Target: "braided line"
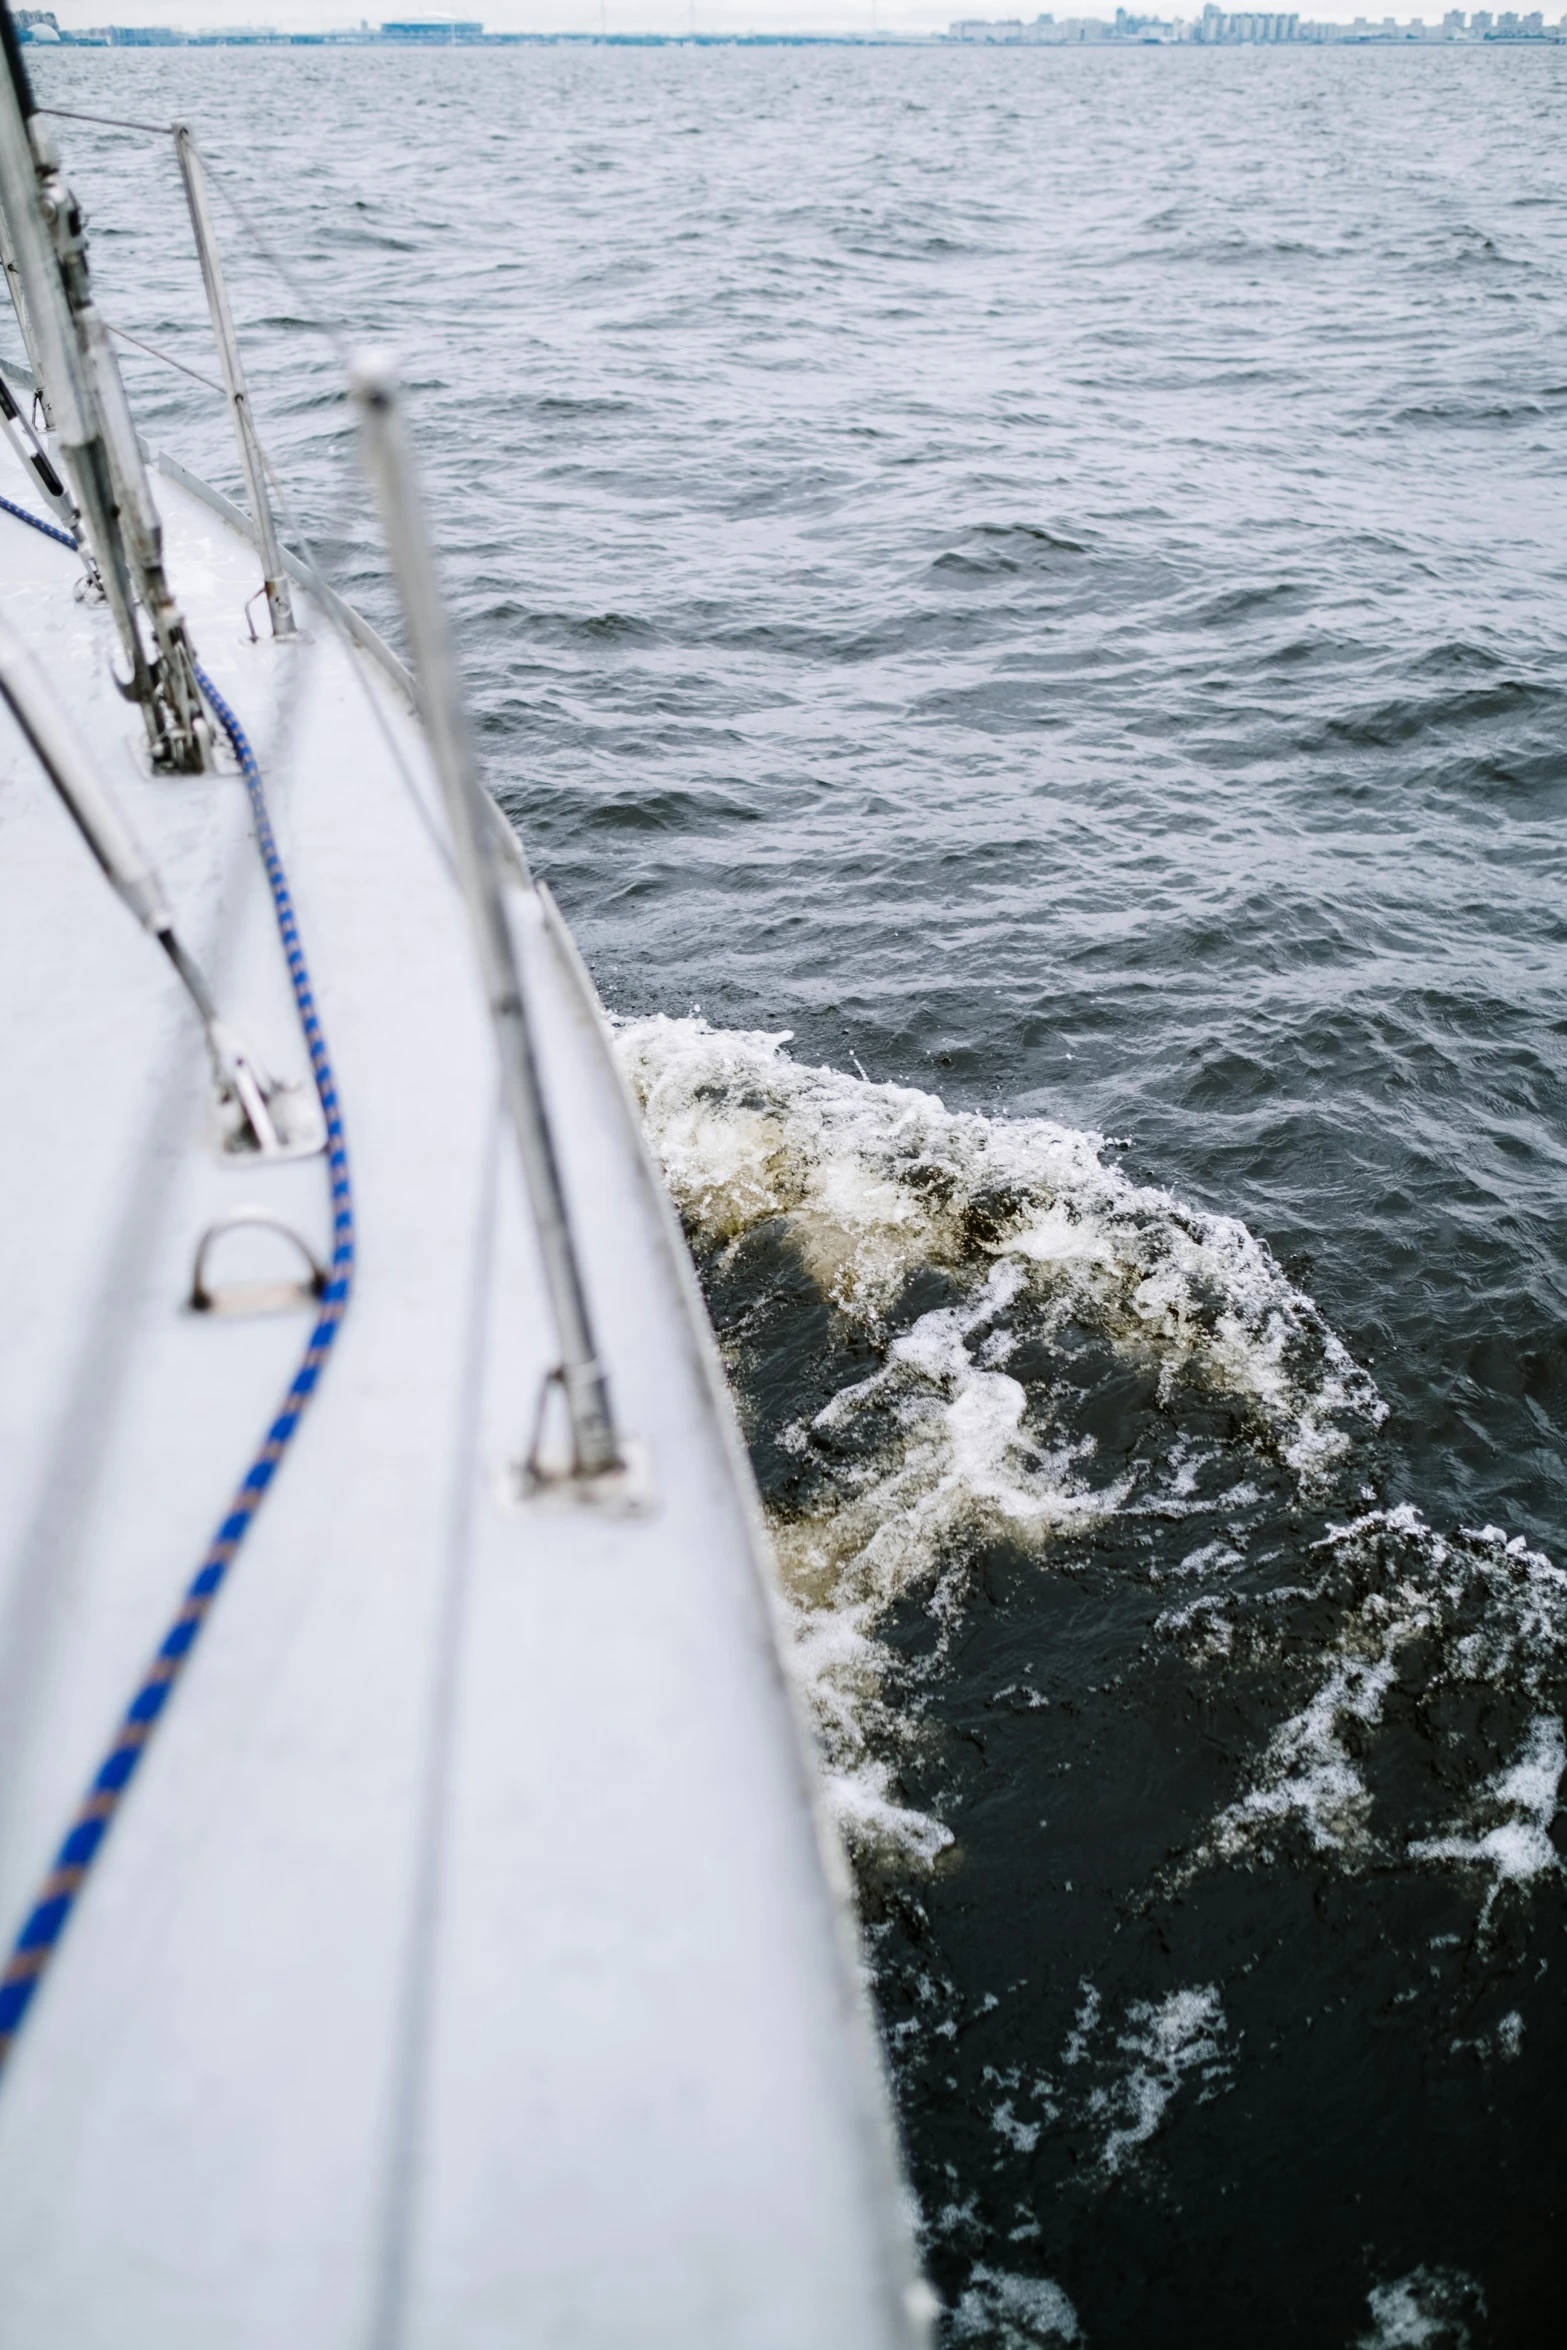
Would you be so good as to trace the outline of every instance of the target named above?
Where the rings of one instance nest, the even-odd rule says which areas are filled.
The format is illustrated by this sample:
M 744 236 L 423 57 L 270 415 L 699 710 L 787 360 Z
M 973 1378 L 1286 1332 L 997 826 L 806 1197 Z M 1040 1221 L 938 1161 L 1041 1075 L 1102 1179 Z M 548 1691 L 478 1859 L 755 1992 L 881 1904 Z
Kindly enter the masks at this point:
M 118 1733 L 80 1804 L 20 1933 L 0 1983 L 0 2073 L 8 2059 L 44 1973 L 62 1938 L 85 1880 L 199 1637 L 220 1589 L 307 1408 L 348 1306 L 354 1269 L 355 1225 L 349 1164 L 336 1086 L 286 878 L 268 815 L 258 763 L 237 717 L 198 665 L 197 682 L 228 737 L 245 780 L 287 964 L 325 1118 L 333 1213 L 331 1273 L 304 1356 L 262 1444 L 238 1487 L 175 1617 L 122 1718 Z M 70 545 L 54 527 L 2 500 L 11 513 Z
M 48 536 L 75 552 L 79 551 L 79 542 L 72 534 L 3 497 L 0 497 L 0 509 Z

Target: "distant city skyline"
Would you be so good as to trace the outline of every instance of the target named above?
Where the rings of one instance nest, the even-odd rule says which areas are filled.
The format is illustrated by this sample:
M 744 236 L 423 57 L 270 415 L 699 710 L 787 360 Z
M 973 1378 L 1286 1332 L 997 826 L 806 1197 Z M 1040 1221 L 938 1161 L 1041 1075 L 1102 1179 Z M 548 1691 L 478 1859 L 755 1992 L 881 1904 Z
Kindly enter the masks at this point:
M 498 32 L 649 34 L 784 34 L 860 36 L 871 34 L 946 35 L 955 15 L 952 0 L 492 0 L 483 8 L 404 7 L 395 12 L 398 17 L 426 19 L 482 18 L 487 30 Z M 233 31 L 252 25 L 292 32 L 350 30 L 364 21 L 375 27 L 393 11 L 366 11 L 338 0 L 155 0 L 55 0 L 53 12 L 62 28 L 80 30 L 108 23 Z M 1311 21 L 1349 26 L 1359 17 L 1379 25 L 1384 13 L 1346 0 L 1317 0 L 1308 8 Z M 1203 8 L 1187 0 L 1185 7 L 1149 8 L 1145 13 L 1196 22 Z M 1113 20 L 1114 7 L 1070 2 L 1056 14 L 1098 14 Z M 1424 20 L 1429 30 L 1439 27 L 1447 10 L 1434 7 Z M 1560 11 L 1559 0 L 1543 21 L 1554 31 Z M 1023 23 L 1031 24 L 1038 10 L 1016 10 Z
M 1567 16 L 1547 19 L 1542 10 L 1446 10 L 1440 18 L 1357 14 L 1350 23 L 1295 12 L 1242 9 L 1228 12 L 1209 0 L 1197 18 L 1184 19 L 1117 8 L 1113 20 L 1092 16 L 1041 14 L 1032 19 L 959 19 L 949 27 L 950 38 L 974 45 L 1049 47 L 1103 43 L 1189 43 L 1211 45 L 1308 45 L 1326 42 L 1462 42 L 1567 40 Z

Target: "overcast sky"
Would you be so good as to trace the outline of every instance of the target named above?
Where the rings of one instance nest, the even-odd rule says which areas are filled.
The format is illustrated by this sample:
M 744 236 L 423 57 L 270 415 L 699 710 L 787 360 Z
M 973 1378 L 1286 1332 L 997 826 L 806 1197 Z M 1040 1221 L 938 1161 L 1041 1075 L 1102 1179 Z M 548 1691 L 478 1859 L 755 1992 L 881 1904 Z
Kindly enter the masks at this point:
M 597 31 L 602 23 L 610 32 L 754 31 L 869 32 L 873 23 L 882 30 L 938 33 L 958 13 L 1034 16 L 1041 0 L 471 0 L 471 13 L 493 30 Z M 288 29 L 327 29 L 360 22 L 352 0 L 183 0 L 53 0 L 58 22 L 72 28 L 108 23 L 223 27 L 262 24 Z M 1346 23 L 1359 13 L 1378 14 L 1374 0 L 1307 0 L 1301 14 Z M 392 12 L 418 18 L 467 15 L 464 6 L 420 6 L 417 0 L 385 0 L 367 13 L 373 25 Z M 1114 15 L 1116 0 L 1052 0 L 1052 13 Z M 1193 16 L 1200 13 L 1201 0 L 1140 0 L 1141 9 Z M 1444 0 L 1425 0 L 1425 21 L 1439 24 Z M 1409 0 L 1402 0 L 1400 22 L 1411 12 Z M 1546 14 L 1553 23 L 1562 0 Z M 1523 12 L 1530 0 L 1514 0 Z

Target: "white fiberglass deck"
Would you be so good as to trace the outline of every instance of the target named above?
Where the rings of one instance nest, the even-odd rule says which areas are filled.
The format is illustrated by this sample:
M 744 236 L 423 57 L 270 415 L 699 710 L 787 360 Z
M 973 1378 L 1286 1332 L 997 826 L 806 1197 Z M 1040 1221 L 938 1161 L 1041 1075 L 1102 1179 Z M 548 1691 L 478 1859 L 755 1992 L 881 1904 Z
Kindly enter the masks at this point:
M 395 687 L 300 603 L 307 643 L 249 643 L 241 609 L 259 582 L 249 545 L 183 489 L 159 477 L 172 574 L 201 659 L 257 746 L 337 1072 L 358 1194 L 359 1279 L 326 1379 L 109 1839 L 0 2085 L 0 2342 L 20 2350 L 318 2350 L 583 2345 L 849 2350 L 910 2341 L 913 2278 L 879 2072 L 856 1979 L 851 1929 L 778 1661 L 749 1485 L 680 1243 L 641 1152 L 592 995 L 543 900 L 513 893 L 570 1200 L 617 1412 L 644 1449 L 656 1507 L 641 1520 L 507 1495 L 553 1349 L 513 1148 L 498 1124 L 495 1060 L 419 731 Z M 201 1036 L 170 972 L 108 888 L 8 719 L 0 727 L 0 1091 L 7 1135 L 0 1245 L 0 1918 L 10 1939 L 300 1355 L 309 1316 L 225 1320 L 182 1310 L 200 1230 L 242 1204 L 282 1216 L 327 1253 L 325 1161 L 236 1171 L 207 1147 Z M 239 777 L 153 778 L 137 712 L 112 690 L 110 616 L 74 601 L 74 557 L 0 513 L 0 608 L 37 654 L 164 877 L 176 920 L 214 977 L 225 1013 L 278 1076 L 307 1073 Z M 271 1243 L 234 1239 L 218 1273 L 287 1267 Z M 0 493 L 33 504 L 21 470 L 0 450 Z

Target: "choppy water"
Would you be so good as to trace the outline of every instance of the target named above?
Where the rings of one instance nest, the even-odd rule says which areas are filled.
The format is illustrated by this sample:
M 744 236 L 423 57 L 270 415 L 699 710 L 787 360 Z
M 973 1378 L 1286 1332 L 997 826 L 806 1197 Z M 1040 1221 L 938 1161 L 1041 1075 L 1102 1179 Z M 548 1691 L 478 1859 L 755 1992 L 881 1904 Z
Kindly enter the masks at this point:
M 1561 1781 L 1567 1696 L 1566 1354 L 1567 264 L 1560 53 L 547 51 L 489 55 L 70 55 L 37 64 L 58 102 L 195 120 L 335 322 L 405 350 L 495 779 L 573 921 L 608 1001 L 698 1255 L 749 1427 L 861 1884 L 931 2265 L 953 2344 L 1533 2347 L 1567 2328 Z M 351 593 L 386 614 L 329 358 L 231 238 L 259 397 L 286 476 Z M 137 141 L 64 125 L 116 315 L 206 363 L 167 161 Z M 223 479 L 233 470 L 203 394 L 130 358 L 146 427 Z

